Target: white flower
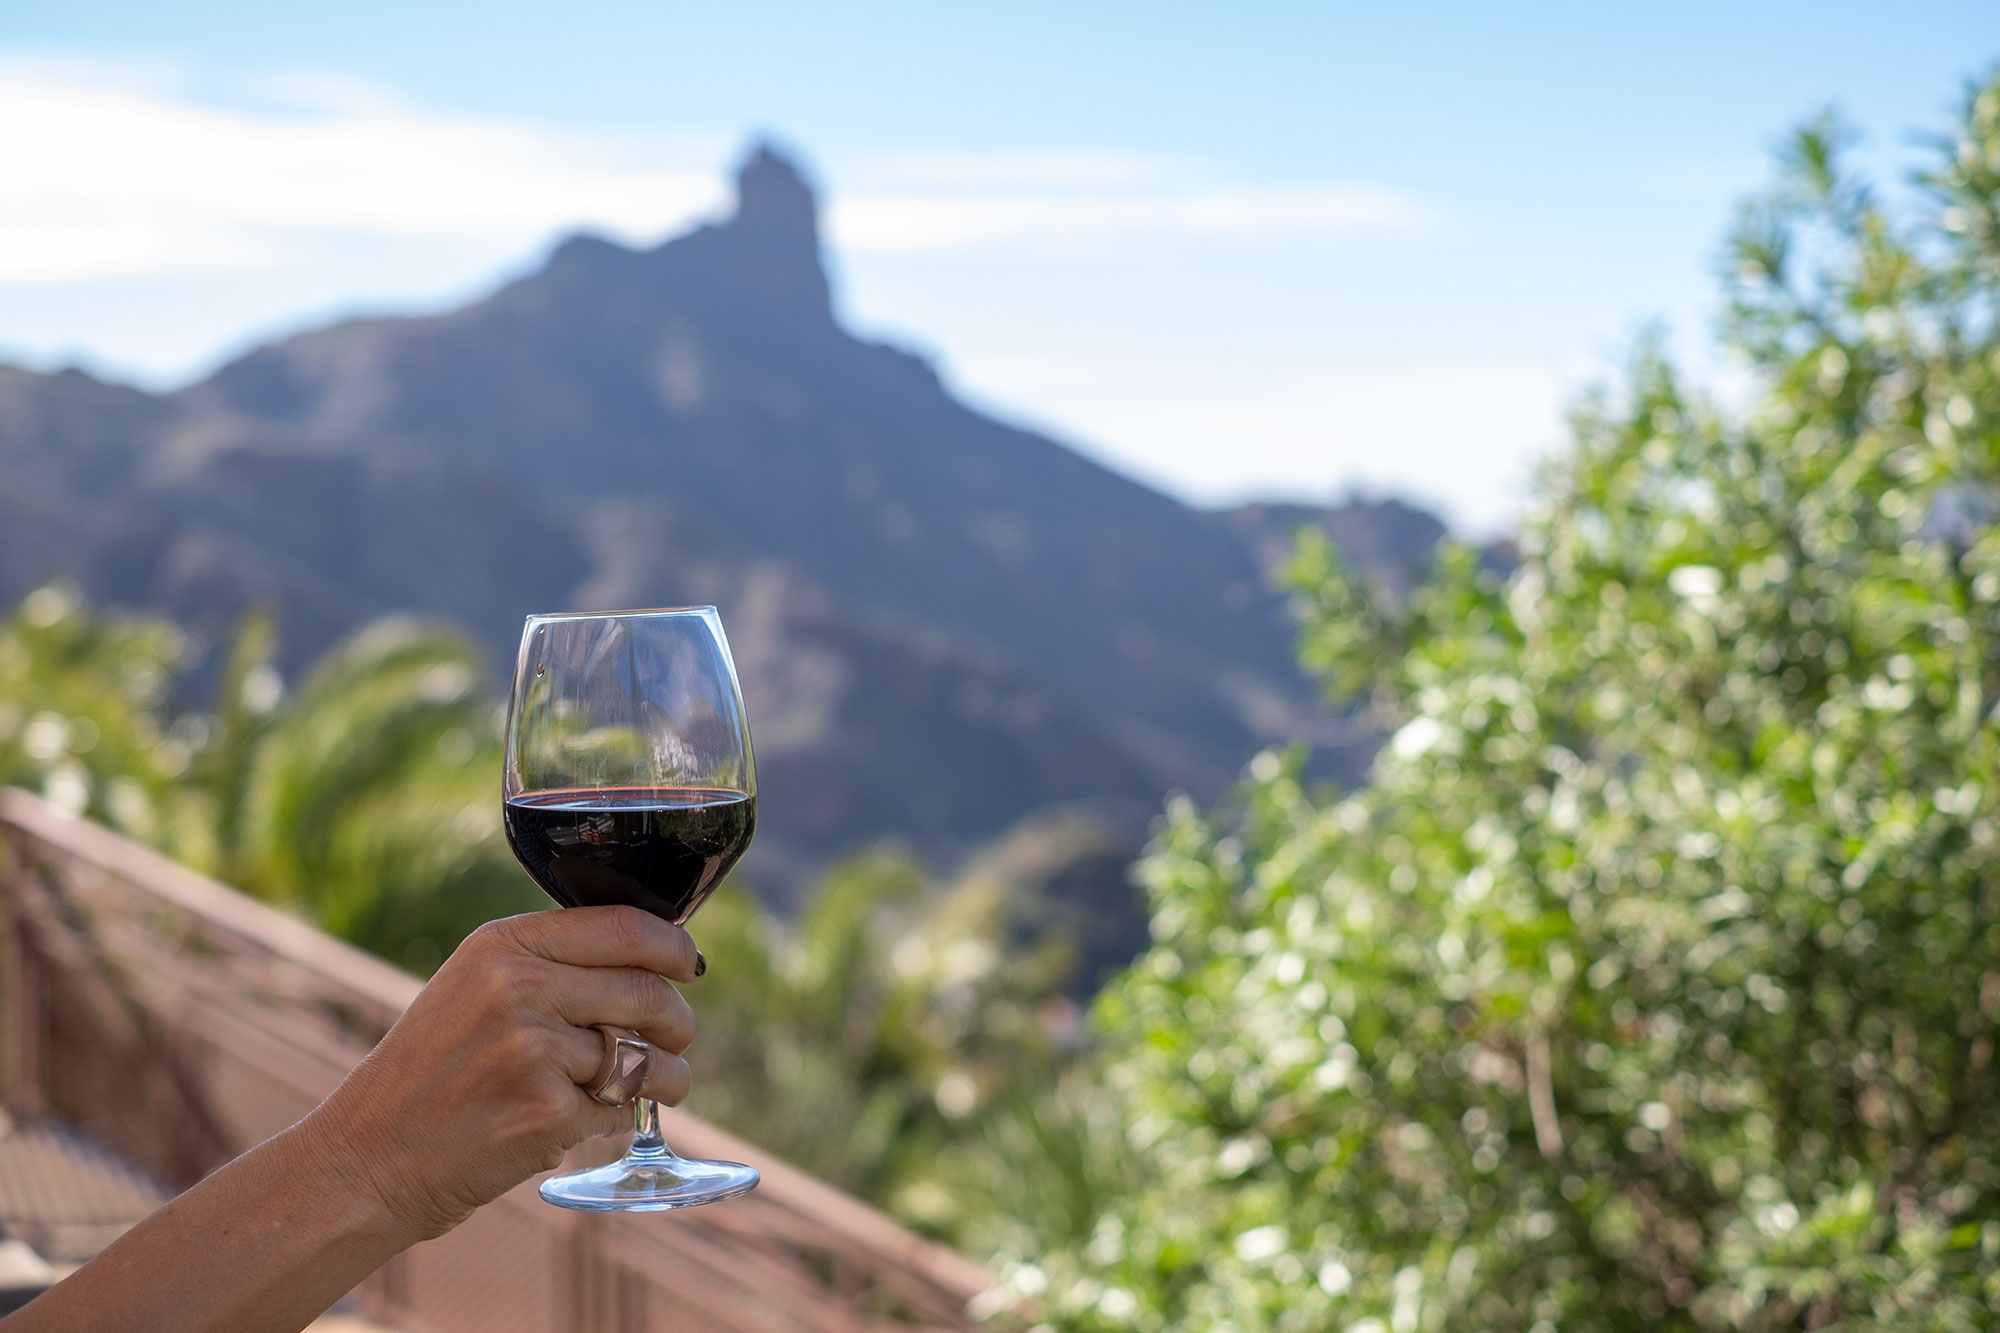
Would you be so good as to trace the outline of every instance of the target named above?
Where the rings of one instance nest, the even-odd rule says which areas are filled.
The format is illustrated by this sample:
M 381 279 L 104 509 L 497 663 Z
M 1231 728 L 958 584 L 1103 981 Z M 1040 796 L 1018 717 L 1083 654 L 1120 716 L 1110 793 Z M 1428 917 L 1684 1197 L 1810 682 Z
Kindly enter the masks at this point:
M 1419 716 L 1398 730 L 1391 742 L 1391 748 L 1397 757 L 1406 761 L 1413 760 L 1424 754 L 1442 739 L 1444 732 L 1442 725 L 1434 718 L 1427 716 Z
M 1246 1263 L 1256 1263 L 1264 1261 L 1284 1252 L 1287 1247 L 1286 1229 L 1281 1225 L 1273 1224 L 1246 1231 L 1237 1237 L 1234 1248 L 1238 1258 Z
M 1668 576 L 1668 587 L 1677 595 L 1687 600 L 1696 610 L 1706 612 L 1723 588 L 1723 576 L 1719 570 L 1705 565 L 1684 565 L 1673 570 Z

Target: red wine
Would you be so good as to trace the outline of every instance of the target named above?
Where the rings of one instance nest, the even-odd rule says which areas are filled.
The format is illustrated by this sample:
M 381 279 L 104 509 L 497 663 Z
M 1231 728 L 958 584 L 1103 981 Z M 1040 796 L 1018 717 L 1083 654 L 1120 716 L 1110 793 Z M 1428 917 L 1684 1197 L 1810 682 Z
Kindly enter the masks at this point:
M 630 904 L 675 923 L 683 923 L 712 892 L 749 846 L 756 824 L 756 797 L 731 788 L 633 787 L 541 791 L 505 801 L 504 820 L 509 842 L 520 863 L 545 891 L 564 906 Z

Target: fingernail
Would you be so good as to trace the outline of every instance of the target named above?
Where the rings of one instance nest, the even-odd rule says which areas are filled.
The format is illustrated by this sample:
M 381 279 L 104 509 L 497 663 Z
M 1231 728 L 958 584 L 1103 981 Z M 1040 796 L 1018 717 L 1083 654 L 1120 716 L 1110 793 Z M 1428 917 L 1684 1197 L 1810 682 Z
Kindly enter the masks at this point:
M 694 975 L 698 978 L 704 975 L 707 969 L 706 958 L 697 947 L 696 954 L 696 961 L 694 967 Z

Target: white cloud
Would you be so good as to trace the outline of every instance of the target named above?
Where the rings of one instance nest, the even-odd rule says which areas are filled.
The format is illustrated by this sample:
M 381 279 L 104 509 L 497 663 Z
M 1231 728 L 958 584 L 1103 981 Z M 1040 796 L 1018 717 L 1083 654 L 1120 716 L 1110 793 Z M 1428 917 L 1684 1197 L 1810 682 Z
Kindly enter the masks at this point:
M 1190 185 L 1170 188 L 928 192 L 892 191 L 835 196 L 829 226 L 836 244 L 859 251 L 941 251 L 1033 240 L 1074 240 L 1154 234 L 1213 239 L 1255 239 L 1284 234 L 1333 234 L 1406 229 L 1424 222 L 1424 212 L 1398 192 L 1370 187 L 1257 187 Z
M 832 201 L 829 230 L 841 249 L 870 253 L 927 253 L 1052 240 L 1091 240 L 1156 234 L 1197 239 L 1256 239 L 1285 234 L 1343 235 L 1363 231 L 1405 230 L 1431 222 L 1430 212 L 1402 192 L 1368 185 L 1251 185 L 1208 178 L 1197 163 L 1155 156 L 1091 152 L 971 152 L 883 156 L 857 162 Z
M 328 75 L 296 74 L 257 80 L 260 109 L 220 108 L 191 100 L 160 69 L 15 61 L 0 63 L 0 124 L 9 128 L 8 160 L 0 178 L 0 284 L 27 285 L 310 264 L 316 249 L 360 239 L 463 241 L 483 251 L 528 248 L 562 227 L 586 224 L 624 234 L 655 236 L 717 207 L 725 199 L 716 140 L 665 143 L 412 108 L 379 88 Z M 1344 186 L 1251 186 L 1200 180 L 1187 164 L 1110 152 L 884 156 L 861 164 L 855 187 L 836 190 L 828 227 L 835 244 L 877 253 L 936 252 L 1059 238 L 1086 239 L 1156 233 L 1215 239 L 1400 228 L 1421 220 L 1421 209 L 1393 190 Z
M 851 178 L 859 187 L 915 188 L 1121 188 L 1156 184 L 1186 171 L 1186 165 L 1150 155 L 1076 151 L 989 151 L 985 152 L 886 154 L 860 161 L 853 165 Z
M 0 173 L 0 284 L 55 284 L 103 278 L 281 266 L 339 238 L 446 239 L 524 249 L 565 225 L 584 223 L 649 234 L 717 205 L 723 193 L 713 170 L 664 161 L 658 147 L 498 120 L 423 112 L 350 84 L 294 85 L 309 96 L 305 109 L 261 114 L 199 106 L 128 72 L 16 64 L 0 66 L 0 124 L 10 128 L 6 170 Z

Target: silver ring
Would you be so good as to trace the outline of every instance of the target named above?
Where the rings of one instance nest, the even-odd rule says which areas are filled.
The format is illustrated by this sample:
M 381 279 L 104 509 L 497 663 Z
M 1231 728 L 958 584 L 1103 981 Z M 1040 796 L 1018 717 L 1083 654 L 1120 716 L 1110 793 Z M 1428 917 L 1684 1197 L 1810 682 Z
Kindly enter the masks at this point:
M 612 1107 L 626 1107 L 637 1098 L 644 1085 L 652 1048 L 647 1043 L 632 1034 L 607 1026 L 599 1026 L 605 1042 L 604 1056 L 598 1072 L 584 1090 L 597 1101 Z

